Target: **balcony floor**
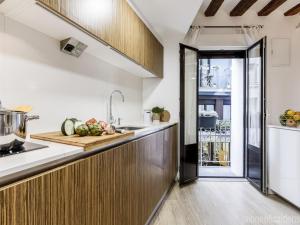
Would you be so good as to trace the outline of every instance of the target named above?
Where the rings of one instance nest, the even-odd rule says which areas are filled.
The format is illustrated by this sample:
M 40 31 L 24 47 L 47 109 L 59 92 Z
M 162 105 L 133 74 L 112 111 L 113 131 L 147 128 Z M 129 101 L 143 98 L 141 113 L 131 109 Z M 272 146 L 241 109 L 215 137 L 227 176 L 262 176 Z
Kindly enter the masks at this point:
M 208 166 L 203 167 L 199 166 L 199 176 L 202 177 L 240 177 L 240 175 L 236 174 L 233 171 L 232 173 L 231 167 L 215 167 L 211 166 L 207 167 Z

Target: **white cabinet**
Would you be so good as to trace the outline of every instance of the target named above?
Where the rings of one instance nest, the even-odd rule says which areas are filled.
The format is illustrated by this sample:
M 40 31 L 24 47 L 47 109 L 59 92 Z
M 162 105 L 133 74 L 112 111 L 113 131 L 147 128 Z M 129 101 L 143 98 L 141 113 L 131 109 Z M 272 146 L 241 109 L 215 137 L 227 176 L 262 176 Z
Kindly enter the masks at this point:
M 268 129 L 268 156 L 269 178 L 269 188 L 276 193 L 289 201 L 299 207 L 300 207 L 300 129 L 280 127 L 281 126 L 270 126 Z

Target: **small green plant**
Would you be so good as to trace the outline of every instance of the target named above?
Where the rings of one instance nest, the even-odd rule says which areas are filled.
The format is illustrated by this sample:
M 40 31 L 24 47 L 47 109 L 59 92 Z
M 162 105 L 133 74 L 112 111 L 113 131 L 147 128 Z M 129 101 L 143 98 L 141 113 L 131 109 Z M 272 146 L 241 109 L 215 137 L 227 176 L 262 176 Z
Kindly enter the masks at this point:
M 159 114 L 163 112 L 164 110 L 164 108 L 156 107 L 155 106 L 152 110 L 152 113 L 158 113 Z

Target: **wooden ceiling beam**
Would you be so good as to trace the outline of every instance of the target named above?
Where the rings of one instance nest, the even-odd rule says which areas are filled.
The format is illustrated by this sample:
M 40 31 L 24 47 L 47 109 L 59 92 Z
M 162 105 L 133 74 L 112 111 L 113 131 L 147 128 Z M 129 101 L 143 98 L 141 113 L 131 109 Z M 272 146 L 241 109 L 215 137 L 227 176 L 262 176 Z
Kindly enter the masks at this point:
M 268 16 L 270 14 L 280 6 L 288 0 L 271 0 L 262 10 L 258 12 L 258 16 Z
M 230 16 L 234 17 L 237 16 L 242 16 L 253 4 L 257 2 L 257 0 L 241 0 L 234 8 L 230 13 Z
M 298 4 L 283 14 L 286 16 L 293 16 L 299 13 L 300 13 L 300 3 Z
M 215 15 L 221 6 L 223 4 L 224 0 L 212 0 L 210 3 L 210 4 L 206 10 L 204 14 L 205 14 L 206 17 L 211 17 Z

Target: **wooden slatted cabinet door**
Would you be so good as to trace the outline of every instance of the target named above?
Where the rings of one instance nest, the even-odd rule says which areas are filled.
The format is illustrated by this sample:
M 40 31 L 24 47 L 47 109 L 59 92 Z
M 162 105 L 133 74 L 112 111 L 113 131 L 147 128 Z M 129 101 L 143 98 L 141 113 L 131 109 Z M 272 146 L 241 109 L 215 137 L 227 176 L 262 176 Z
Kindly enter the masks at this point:
M 138 154 L 136 142 L 133 142 L 116 148 L 115 153 L 114 168 L 115 166 L 115 204 L 114 208 L 115 220 L 115 225 L 125 225 L 123 224 L 138 225 L 143 224 L 140 217 L 139 212 L 142 205 L 142 195 L 140 194 L 141 186 L 141 177 L 137 175 L 139 174 L 138 161 Z
M 170 184 L 175 180 L 177 173 L 178 168 L 177 164 L 178 157 L 177 140 L 177 126 L 174 126 L 164 131 L 164 151 L 165 171 L 165 181 L 166 189 L 169 188 Z
M 143 63 L 144 68 L 153 73 L 154 73 L 153 64 L 154 66 L 154 49 L 153 38 L 151 33 L 149 29 L 145 26 L 144 29 L 144 47 L 145 51 L 144 64 Z
M 62 0 L 36 0 L 39 2 L 58 12 L 59 12 L 60 8 L 59 5 L 60 7 L 60 1 Z
M 112 187 L 114 187 L 114 165 L 113 149 L 86 159 L 78 161 L 72 164 L 13 185 L 0 190 L 0 224 L 3 225 L 95 225 L 114 225 L 113 205 L 114 193 Z
M 155 43 L 154 52 L 154 71 L 157 76 L 161 78 L 163 78 L 164 67 L 163 62 L 164 64 L 164 56 L 163 47 L 160 42 L 156 39 L 154 39 L 154 45 Z
M 175 180 L 174 179 L 176 178 L 178 170 L 178 153 L 179 155 L 178 148 L 178 125 L 176 125 L 172 127 L 168 130 L 172 130 L 171 131 L 172 140 L 171 138 L 172 144 L 172 148 L 171 146 L 172 152 L 172 161 L 171 172 L 172 170 L 171 179 Z

